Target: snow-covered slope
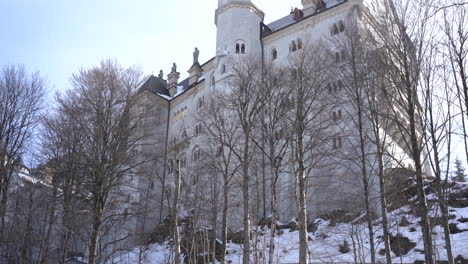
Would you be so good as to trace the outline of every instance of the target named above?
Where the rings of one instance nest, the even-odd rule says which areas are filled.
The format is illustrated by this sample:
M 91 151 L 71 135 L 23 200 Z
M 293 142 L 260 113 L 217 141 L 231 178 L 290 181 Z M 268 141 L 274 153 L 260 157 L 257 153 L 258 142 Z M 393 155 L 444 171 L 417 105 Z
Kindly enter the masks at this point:
M 310 229 L 314 232 L 309 232 L 309 247 L 311 262 L 360 262 L 364 260 L 370 262 L 369 244 L 367 224 L 362 220 L 363 216 L 359 216 L 352 221 L 343 222 L 350 217 L 344 217 L 332 219 L 316 219 Z M 415 210 L 410 201 L 407 205 L 393 211 L 388 215 L 391 223 L 392 241 L 392 254 L 394 263 L 413 263 L 424 259 L 421 229 L 418 223 L 421 219 L 416 216 Z M 452 201 L 450 208 L 450 225 L 454 256 L 460 260 L 468 258 L 468 207 L 464 207 L 468 201 L 468 184 L 452 183 L 449 191 L 456 199 Z M 275 258 L 277 263 L 298 263 L 299 243 L 298 232 L 282 223 L 283 229 L 279 230 L 276 240 Z M 145 247 L 141 253 L 138 248 L 115 259 L 113 263 L 138 263 L 139 257 L 142 263 L 170 263 L 170 244 L 155 244 Z M 431 204 L 431 217 L 434 223 L 433 236 L 438 260 L 447 260 L 443 229 L 437 222 L 439 214 L 437 206 L 433 203 L 435 196 L 428 191 L 429 204 Z M 259 263 L 266 263 L 268 255 L 270 236 L 270 231 L 267 226 L 258 227 L 256 232 L 257 236 L 252 241 L 253 247 L 257 247 L 256 254 L 252 256 L 252 260 L 256 257 L 260 260 Z M 380 223 L 381 219 L 374 220 L 377 258 L 381 263 L 385 263 L 385 254 Z M 242 263 L 242 245 L 230 242 L 228 246 L 228 254 L 227 259 L 232 263 Z

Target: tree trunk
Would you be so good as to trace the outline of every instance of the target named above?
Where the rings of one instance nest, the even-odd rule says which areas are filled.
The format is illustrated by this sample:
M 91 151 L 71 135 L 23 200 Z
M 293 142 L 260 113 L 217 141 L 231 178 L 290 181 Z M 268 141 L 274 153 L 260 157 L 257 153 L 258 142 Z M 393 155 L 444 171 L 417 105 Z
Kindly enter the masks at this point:
M 174 206 L 173 220 L 174 242 L 174 263 L 176 264 L 180 264 L 181 262 L 181 252 L 180 243 L 179 222 L 180 199 L 181 177 L 180 164 L 180 160 L 177 161 L 176 180 L 175 185 Z
M 250 264 L 250 207 L 249 184 L 249 161 L 250 139 L 250 131 L 244 131 L 245 138 L 243 154 L 243 188 L 242 186 L 244 205 L 244 219 L 243 223 L 244 231 L 244 240 L 243 247 L 244 245 L 243 262 L 245 264 Z
M 276 222 L 277 217 L 276 200 L 277 200 L 276 185 L 278 177 L 278 170 L 276 169 L 276 165 L 274 161 L 270 163 L 270 165 L 272 169 L 272 175 L 274 175 L 271 184 L 271 223 L 270 227 L 271 231 L 270 243 L 269 254 L 268 264 L 273 264 L 274 260 L 275 246 Z M 275 156 L 270 154 L 270 158 Z
M 223 192 L 224 191 L 223 199 L 224 199 L 223 203 L 222 224 L 222 235 L 221 233 L 222 241 L 222 250 L 220 258 L 220 262 L 221 264 L 225 264 L 226 255 L 227 241 L 227 235 L 228 227 L 227 229 L 228 205 L 228 180 L 226 177 L 224 180 Z
M 99 202 L 95 202 L 97 203 L 95 210 L 94 208 L 93 223 L 93 227 L 91 235 L 91 243 L 89 249 L 89 264 L 97 264 L 98 262 L 98 250 L 100 231 L 101 226 L 102 222 L 101 219 L 102 215 L 102 211 L 103 211 Z
M 436 130 L 434 124 L 432 104 L 428 107 L 430 122 L 430 132 L 432 140 L 432 144 L 435 169 L 435 177 L 436 175 L 435 185 L 437 193 L 439 207 L 441 211 L 442 217 L 442 224 L 444 231 L 444 235 L 446 246 L 445 246 L 447 254 L 449 264 L 454 264 L 454 259 L 452 249 L 452 244 L 450 235 L 449 222 L 449 214 L 448 209 L 445 198 L 442 188 L 441 181 L 442 173 L 440 165 L 439 151 L 437 147 L 439 145 L 437 141 L 438 138 L 435 132 Z
M 407 109 L 409 115 L 411 148 L 412 157 L 415 163 L 415 168 L 417 187 L 417 193 L 418 197 L 421 216 L 421 227 L 423 236 L 425 260 L 427 264 L 434 264 L 434 258 L 430 224 L 429 217 L 429 213 L 426 196 L 424 188 L 424 181 L 422 169 L 421 152 L 420 146 L 418 142 L 418 138 L 416 130 L 416 105 L 413 100 L 415 100 L 413 93 L 411 84 L 406 83 L 406 90 L 408 102 Z M 409 70 L 409 65 L 405 68 Z M 409 77 L 406 78 L 408 81 Z

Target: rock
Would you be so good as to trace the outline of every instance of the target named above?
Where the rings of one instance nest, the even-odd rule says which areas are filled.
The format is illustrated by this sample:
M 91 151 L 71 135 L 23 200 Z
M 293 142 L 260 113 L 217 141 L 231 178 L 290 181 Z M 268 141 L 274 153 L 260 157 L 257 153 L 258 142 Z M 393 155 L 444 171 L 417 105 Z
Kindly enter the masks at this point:
M 235 233 L 228 233 L 227 240 L 229 240 L 233 243 L 238 244 L 243 244 L 244 240 L 244 233 L 243 231 L 239 231 Z
M 168 216 L 163 222 L 157 225 L 155 229 L 151 235 L 149 243 L 162 243 L 166 241 L 171 235 L 171 227 L 172 217 Z
M 406 216 L 403 216 L 401 219 L 399 226 L 403 227 L 407 227 L 408 226 L 412 224 L 407 220 Z
M 356 214 L 350 214 L 347 212 L 343 210 L 335 210 L 331 212 L 320 216 L 318 218 L 331 221 L 330 222 L 330 226 L 336 226 L 337 223 L 349 223 L 356 219 L 358 215 Z
M 399 233 L 395 236 L 391 236 L 390 239 L 391 248 L 393 252 L 394 252 L 396 256 L 400 256 L 405 255 L 416 246 L 416 243 L 411 242 L 408 238 L 403 236 L 403 235 Z
M 345 240 L 343 243 L 343 245 L 339 245 L 339 252 L 343 254 L 349 253 L 350 251 L 349 245 L 347 241 Z
M 450 235 L 451 234 L 456 234 L 461 233 L 467 231 L 468 231 L 468 230 L 462 230 L 457 227 L 457 224 L 453 223 L 449 224 Z

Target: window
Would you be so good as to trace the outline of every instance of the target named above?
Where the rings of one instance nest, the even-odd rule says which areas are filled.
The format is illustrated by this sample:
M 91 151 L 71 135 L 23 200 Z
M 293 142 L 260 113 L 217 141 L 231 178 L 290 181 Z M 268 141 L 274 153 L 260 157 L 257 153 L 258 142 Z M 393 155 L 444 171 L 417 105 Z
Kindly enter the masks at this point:
M 197 147 L 195 147 L 193 151 L 193 152 L 192 156 L 194 161 L 199 160 L 201 156 L 201 153 L 199 148 Z
M 221 74 L 227 73 L 226 72 L 226 66 L 224 63 L 221 67 Z
M 339 110 L 335 111 L 332 112 L 332 115 L 333 121 L 337 121 L 342 119 L 342 112 L 340 108 Z
M 217 150 L 216 157 L 220 157 L 223 153 L 223 148 L 221 145 Z
M 235 53 L 238 54 L 245 54 L 246 52 L 246 45 L 244 43 L 238 42 L 236 44 L 236 48 Z
M 215 87 L 213 86 L 215 86 L 215 77 L 216 76 L 212 75 L 211 80 L 211 86 Z
M 272 60 L 276 60 L 277 59 L 278 53 L 276 49 L 272 49 L 271 54 L 271 56 Z
M 186 140 L 188 137 L 188 135 L 185 129 L 184 128 L 182 135 L 182 140 Z
M 290 44 L 289 51 L 290 49 L 290 53 L 295 52 L 297 50 L 297 46 L 295 41 L 293 39 Z
M 168 174 L 172 174 L 174 170 L 174 163 L 171 159 L 168 164 Z
M 298 76 L 298 74 L 296 69 L 293 69 L 291 73 L 291 75 L 293 80 L 297 80 Z
M 340 20 L 338 23 L 334 23 L 331 28 L 331 35 L 333 36 L 345 31 L 345 27 L 344 22 Z
M 336 52 L 335 55 L 335 62 L 338 63 L 341 61 L 341 56 L 339 52 Z
M 338 80 L 336 87 L 336 88 L 335 92 L 340 91 L 342 90 L 343 86 L 343 84 L 341 80 Z
M 202 131 L 202 125 L 201 124 L 197 124 L 195 127 L 195 134 L 197 135 L 201 133 Z
M 341 60 L 345 60 L 347 57 L 345 50 L 342 50 L 341 53 Z
M 182 168 L 186 167 L 187 163 L 186 157 L 184 155 L 182 156 L 181 157 L 179 161 L 180 165 L 180 168 Z
M 202 108 L 204 104 L 204 97 L 202 97 L 198 99 L 197 106 L 198 109 Z
M 333 148 L 336 149 L 341 148 L 342 146 L 342 140 L 340 136 L 335 136 L 333 139 Z
M 299 39 L 297 39 L 297 50 L 301 50 L 302 48 L 302 41 L 299 37 Z
M 335 24 L 333 24 L 332 29 L 332 36 L 335 35 L 337 35 L 339 33 L 339 29 L 337 25 Z
M 343 22 L 343 21 L 340 20 L 338 24 L 338 28 L 340 33 L 343 32 L 344 32 L 345 28 L 345 26 Z

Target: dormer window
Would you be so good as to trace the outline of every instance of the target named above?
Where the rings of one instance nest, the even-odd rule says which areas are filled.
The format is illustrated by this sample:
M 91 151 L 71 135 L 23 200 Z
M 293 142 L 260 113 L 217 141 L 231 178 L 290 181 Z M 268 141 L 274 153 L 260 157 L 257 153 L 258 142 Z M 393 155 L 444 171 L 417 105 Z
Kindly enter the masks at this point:
M 272 48 L 271 55 L 272 60 L 276 60 L 278 55 L 278 53 L 276 49 L 274 48 L 273 50 Z

